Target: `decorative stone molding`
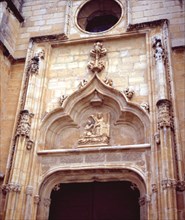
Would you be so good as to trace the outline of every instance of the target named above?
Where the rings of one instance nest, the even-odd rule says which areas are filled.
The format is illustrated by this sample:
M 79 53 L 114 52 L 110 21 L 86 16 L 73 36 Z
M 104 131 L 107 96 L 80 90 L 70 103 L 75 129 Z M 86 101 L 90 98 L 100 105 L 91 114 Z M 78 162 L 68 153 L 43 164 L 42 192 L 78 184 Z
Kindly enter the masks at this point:
M 16 136 L 24 136 L 28 138 L 29 138 L 30 134 L 31 126 L 31 120 L 34 115 L 33 113 L 29 113 L 29 111 L 27 110 L 22 110 L 20 113 L 20 118 L 17 129 L 16 134 Z
M 65 101 L 65 98 L 66 100 L 68 96 L 64 95 L 63 95 L 59 98 L 59 102 L 60 106 L 62 106 L 64 101 Z
M 83 79 L 79 84 L 78 88 L 80 89 L 84 87 L 87 83 L 87 80 L 85 79 Z
M 33 37 L 30 39 L 34 41 L 32 42 L 39 43 L 48 42 L 52 42 L 67 40 L 67 36 L 64 34 L 55 34 L 53 35 L 49 35 L 39 36 Z
M 144 206 L 145 204 L 150 203 L 151 199 L 149 195 L 145 195 L 145 196 L 139 198 L 139 204 L 140 206 Z
M 181 192 L 185 191 L 185 180 L 183 181 L 178 181 L 177 183 L 176 190 L 180 192 Z
M 107 84 L 107 85 L 112 87 L 113 85 L 113 80 L 108 78 L 105 78 L 104 83 Z
M 140 107 L 144 109 L 148 114 L 150 110 L 149 105 L 147 102 L 142 102 L 144 103 L 140 104 Z
M 160 143 L 160 135 L 157 131 L 157 134 L 156 132 L 154 136 L 155 142 L 158 146 Z
M 33 148 L 34 144 L 35 143 L 31 140 L 29 140 L 28 139 L 27 144 L 26 146 L 27 150 L 31 150 Z
M 45 207 L 49 207 L 51 202 L 51 199 L 49 198 L 44 198 L 43 203 Z
M 28 195 L 32 196 L 33 192 L 33 187 L 31 186 L 27 186 L 26 189 L 26 195 Z
M 171 102 L 169 100 L 165 99 L 164 100 L 160 100 L 157 102 L 158 112 L 158 129 L 160 129 L 164 127 L 169 127 L 173 128 L 173 123 L 171 115 Z
M 5 195 L 6 194 L 9 192 L 18 192 L 18 194 L 21 190 L 21 185 L 17 183 L 9 183 L 7 184 L 2 186 L 2 191 Z
M 40 200 L 40 196 L 39 195 L 35 195 L 34 198 L 34 202 L 35 204 L 39 204 Z
M 166 180 L 162 180 L 161 185 L 162 185 L 162 189 L 164 190 L 168 188 L 175 188 L 177 185 L 177 181 L 174 179 L 164 179 Z
M 134 94 L 134 90 L 127 88 L 123 91 L 124 93 L 128 99 L 132 99 L 132 98 Z
M 95 43 L 94 44 L 94 48 L 90 51 L 90 55 L 94 60 L 89 62 L 87 66 L 89 69 L 90 70 L 94 73 L 98 73 L 102 71 L 105 68 L 104 63 L 104 62 L 100 60 L 100 58 L 106 55 L 107 51 L 104 47 L 103 49 L 103 44 L 99 42 Z
M 157 193 L 158 189 L 157 190 L 157 185 L 156 184 L 152 184 L 152 193 Z
M 165 51 L 163 45 L 162 46 L 162 41 L 161 36 L 156 36 L 152 39 L 153 43 L 152 41 L 152 46 L 155 51 L 154 53 L 154 57 L 156 61 L 156 63 L 158 62 L 165 61 L 165 56 L 166 58 L 165 53 Z
M 101 144 L 106 145 L 109 143 L 109 136 L 110 118 L 110 114 L 108 113 L 97 113 L 97 114 L 89 116 L 86 123 L 84 128 L 84 132 L 81 138 L 78 142 L 79 145 L 88 145 L 90 144 L 103 145 Z

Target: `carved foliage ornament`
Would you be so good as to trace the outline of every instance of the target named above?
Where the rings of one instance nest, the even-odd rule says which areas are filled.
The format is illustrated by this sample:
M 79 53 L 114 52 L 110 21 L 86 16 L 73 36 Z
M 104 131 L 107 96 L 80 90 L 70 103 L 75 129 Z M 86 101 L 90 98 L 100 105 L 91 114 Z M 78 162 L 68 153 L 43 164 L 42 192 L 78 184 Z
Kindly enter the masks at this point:
M 160 100 L 157 102 L 158 110 L 158 128 L 160 129 L 164 127 L 169 127 L 173 128 L 173 124 L 171 114 L 171 102 L 168 100 Z
M 151 201 L 150 196 L 148 195 L 146 195 L 140 198 L 139 199 L 139 205 L 142 206 L 143 206 Z
M 103 49 L 103 44 L 99 42 L 98 42 L 94 44 L 94 48 L 90 51 L 90 55 L 93 59 L 93 60 L 89 62 L 87 66 L 93 73 L 98 73 L 100 72 L 104 69 L 105 65 L 104 67 L 104 63 L 105 62 L 101 61 L 101 57 L 105 56 L 107 52 L 107 51 L 104 47 Z
M 2 192 L 5 194 L 9 192 L 18 192 L 18 194 L 21 190 L 21 185 L 17 183 L 9 183 L 7 184 L 2 186 Z
M 107 145 L 109 142 L 109 130 L 110 124 L 109 126 L 110 121 L 110 117 L 109 113 L 98 113 L 88 117 L 86 124 L 84 126 L 84 130 L 83 134 L 78 142 L 79 145 L 95 145 L 93 144 L 100 145 Z
M 162 189 L 164 190 L 168 188 L 175 188 L 177 184 L 177 181 L 174 179 L 164 179 L 166 180 L 162 180 L 161 185 L 162 185 Z
M 20 114 L 20 118 L 17 129 L 16 134 L 16 136 L 24 136 L 28 138 L 29 138 L 30 134 L 31 124 L 31 120 L 34 115 L 27 110 L 22 110 Z

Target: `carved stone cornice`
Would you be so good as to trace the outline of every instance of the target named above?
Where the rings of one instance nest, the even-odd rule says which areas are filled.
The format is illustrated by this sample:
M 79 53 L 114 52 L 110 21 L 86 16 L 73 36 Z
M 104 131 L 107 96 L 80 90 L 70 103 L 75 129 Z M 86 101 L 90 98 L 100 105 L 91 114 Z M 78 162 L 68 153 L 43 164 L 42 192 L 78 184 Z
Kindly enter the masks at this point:
M 2 191 L 5 195 L 6 194 L 10 192 L 18 192 L 18 194 L 21 190 L 21 185 L 17 183 L 9 183 L 7 184 L 2 186 Z
M 63 33 L 61 34 L 47 35 L 32 37 L 31 40 L 37 43 L 46 42 L 54 42 L 63 40 L 67 40 L 68 39 L 66 35 Z
M 29 111 L 27 110 L 22 110 L 20 113 L 20 118 L 17 128 L 16 132 L 16 136 L 26 136 L 24 137 L 29 138 L 30 134 L 31 126 L 31 120 L 34 115 L 33 113 L 29 113 Z
M 161 129 L 165 127 L 169 127 L 173 128 L 173 123 L 171 113 L 171 102 L 169 100 L 165 99 L 161 100 L 160 99 L 157 103 L 158 111 L 158 129 Z
M 127 28 L 127 31 L 135 31 L 146 28 L 154 28 L 158 26 L 162 26 L 165 22 L 169 22 L 168 21 L 167 19 L 159 19 L 161 20 L 157 20 L 146 22 L 134 24 L 129 24 Z
M 145 195 L 145 196 L 139 198 L 139 204 L 140 206 L 144 206 L 145 204 L 150 203 L 151 199 L 149 195 Z
M 94 47 L 90 52 L 90 56 L 95 60 L 90 61 L 87 66 L 89 70 L 90 70 L 94 73 L 98 73 L 102 71 L 105 68 L 104 63 L 104 62 L 100 60 L 101 58 L 102 57 L 106 55 L 107 51 L 104 47 L 103 49 L 103 44 L 99 42 L 95 43 L 94 42 Z
M 176 190 L 180 192 L 181 192 L 185 191 L 185 180 L 183 181 L 178 181 L 177 183 Z
M 162 189 L 165 190 L 169 188 L 176 188 L 177 184 L 177 181 L 174 179 L 165 179 L 161 181 Z

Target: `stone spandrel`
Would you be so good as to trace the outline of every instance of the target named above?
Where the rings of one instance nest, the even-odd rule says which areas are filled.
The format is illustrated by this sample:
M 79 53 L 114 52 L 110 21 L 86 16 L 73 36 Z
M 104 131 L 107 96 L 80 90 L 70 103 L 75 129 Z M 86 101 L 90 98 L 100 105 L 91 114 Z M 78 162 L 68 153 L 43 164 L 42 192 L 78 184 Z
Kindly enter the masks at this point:
M 92 115 L 91 115 L 88 117 L 83 129 L 83 133 L 82 133 L 81 137 L 78 142 L 79 146 L 79 147 L 83 145 L 97 145 L 95 146 L 103 145 L 107 145 L 109 144 L 110 134 L 109 129 L 110 131 L 110 114 L 108 113 L 97 113 Z

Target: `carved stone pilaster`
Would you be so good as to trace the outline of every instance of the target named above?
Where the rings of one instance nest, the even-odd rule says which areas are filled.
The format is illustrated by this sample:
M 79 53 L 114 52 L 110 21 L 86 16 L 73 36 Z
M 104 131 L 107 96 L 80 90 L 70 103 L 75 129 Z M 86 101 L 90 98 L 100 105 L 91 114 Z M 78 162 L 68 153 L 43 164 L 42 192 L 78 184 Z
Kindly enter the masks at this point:
M 185 191 L 185 181 L 178 181 L 177 183 L 176 190 L 180 192 L 181 192 Z
M 145 195 L 145 196 L 139 198 L 139 204 L 140 206 L 144 206 L 145 204 L 150 203 L 151 200 L 149 195 Z
M 160 100 L 157 102 L 158 112 L 158 129 L 160 129 L 164 127 L 169 127 L 173 128 L 173 125 L 171 113 L 171 102 L 169 100 L 165 99 L 164 100 Z
M 31 124 L 31 120 L 34 115 L 27 110 L 22 110 L 20 114 L 20 118 L 17 129 L 16 134 L 16 136 L 24 136 L 28 138 L 29 138 L 30 134 Z
M 154 51 L 154 56 L 156 63 L 158 62 L 165 61 L 165 52 L 164 48 L 162 44 L 162 41 L 161 36 L 156 36 L 151 40 L 153 41 L 152 44 L 153 48 L 155 52 Z
M 34 198 L 34 202 L 35 204 L 39 204 L 40 200 L 40 196 L 39 195 L 35 195 Z
M 94 48 L 90 51 L 90 55 L 94 60 L 89 62 L 87 66 L 89 69 L 90 70 L 94 73 L 98 73 L 102 71 L 105 68 L 104 63 L 104 62 L 100 60 L 101 58 L 102 57 L 106 55 L 107 51 L 104 47 L 103 49 L 103 44 L 99 42 L 98 42 L 94 44 Z
M 168 188 L 176 188 L 177 182 L 175 179 L 164 179 L 166 180 L 162 180 L 161 185 L 162 185 L 162 189 L 165 190 Z
M 26 195 L 28 195 L 32 196 L 33 192 L 33 187 L 31 186 L 27 186 L 26 191 Z

